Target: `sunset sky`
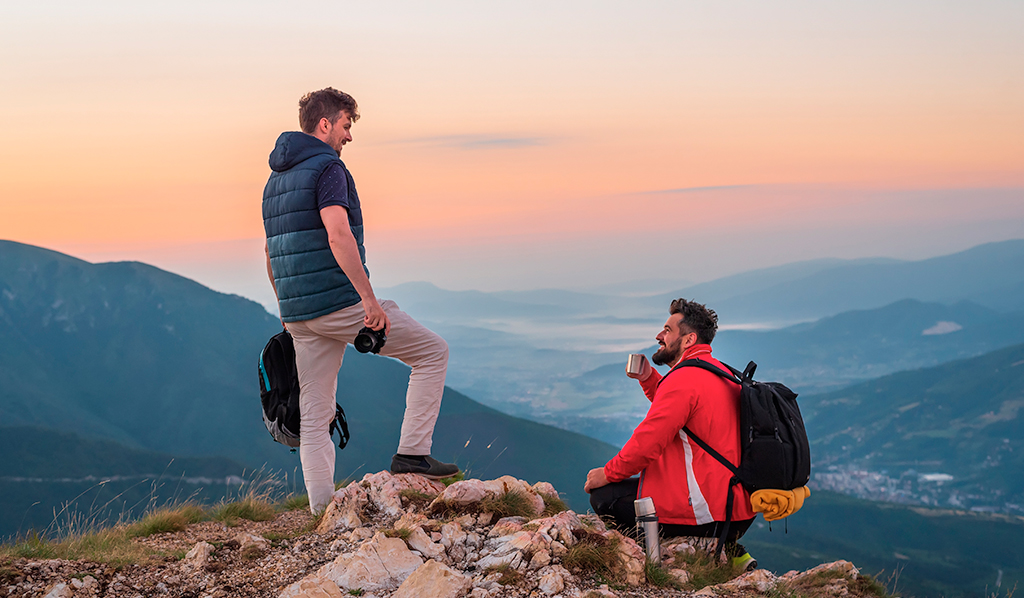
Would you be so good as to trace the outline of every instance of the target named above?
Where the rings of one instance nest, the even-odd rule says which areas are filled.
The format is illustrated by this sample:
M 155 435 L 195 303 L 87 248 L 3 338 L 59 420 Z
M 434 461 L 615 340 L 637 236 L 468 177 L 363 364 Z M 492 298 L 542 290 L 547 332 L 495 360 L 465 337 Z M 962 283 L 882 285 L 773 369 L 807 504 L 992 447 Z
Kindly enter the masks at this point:
M 1024 234 L 1024 1 L 956 2 L 411 2 L 121 1 L 3 2 L 0 15 L 0 238 L 50 247 L 92 261 L 139 259 L 195 278 L 214 288 L 267 301 L 260 202 L 269 153 L 279 132 L 297 129 L 297 99 L 307 91 L 333 85 L 355 96 L 362 115 L 342 156 L 353 173 L 363 202 L 371 279 L 378 287 L 422 279 L 446 288 L 510 289 L 589 286 L 653 277 L 694 281 L 805 258 L 881 256 L 918 259 Z

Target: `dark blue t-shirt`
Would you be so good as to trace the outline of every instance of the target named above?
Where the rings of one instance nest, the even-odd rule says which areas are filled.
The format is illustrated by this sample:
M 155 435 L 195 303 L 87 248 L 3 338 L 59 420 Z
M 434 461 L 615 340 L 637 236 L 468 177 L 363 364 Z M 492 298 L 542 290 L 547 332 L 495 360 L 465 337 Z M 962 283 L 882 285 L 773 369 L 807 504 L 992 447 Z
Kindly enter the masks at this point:
M 345 167 L 338 163 L 332 163 L 325 170 L 318 179 L 316 193 L 318 207 L 319 211 L 328 206 L 343 206 L 347 211 L 350 226 L 361 226 L 362 222 L 360 204 L 353 180 Z

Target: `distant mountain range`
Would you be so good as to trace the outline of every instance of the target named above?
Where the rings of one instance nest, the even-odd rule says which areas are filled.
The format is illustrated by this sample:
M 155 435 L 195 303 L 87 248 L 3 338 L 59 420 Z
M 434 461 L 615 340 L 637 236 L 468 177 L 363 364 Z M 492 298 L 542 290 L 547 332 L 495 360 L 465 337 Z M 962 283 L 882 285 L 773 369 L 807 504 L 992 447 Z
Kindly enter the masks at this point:
M 978 246 L 959 253 L 917 261 L 878 260 L 818 261 L 793 264 L 736 275 L 652 297 L 648 304 L 651 309 L 666 305 L 672 298 L 683 297 L 699 300 L 714 308 L 726 323 L 763 322 L 782 322 L 798 320 L 812 320 L 852 310 L 872 309 L 905 299 L 951 304 L 967 300 L 998 311 L 1024 310 L 1024 240 L 1012 240 Z
M 1024 512 L 1024 370 L 1024 345 L 1016 345 L 995 352 L 926 369 L 897 373 L 827 394 L 809 396 L 800 402 L 811 441 L 815 471 L 823 473 L 832 465 L 855 466 L 868 471 L 884 472 L 901 483 L 891 491 L 898 494 L 911 489 L 914 483 L 941 483 L 940 503 L 951 506 L 988 506 L 1004 508 L 1009 504 Z
M 189 457 L 223 456 L 254 470 L 264 465 L 289 472 L 299 467 L 298 456 L 272 441 L 261 422 L 256 371 L 257 356 L 268 338 L 280 329 L 279 321 L 255 303 L 240 297 L 218 293 L 189 280 L 140 263 L 92 264 L 37 247 L 0 240 L 0 389 L 0 421 L 6 426 L 33 426 L 72 432 L 82 437 L 113 440 L 128 448 Z M 571 503 L 584 503 L 582 487 L 587 470 L 611 458 L 613 447 L 581 435 L 502 414 L 447 388 L 435 435 L 434 454 L 441 459 L 454 459 L 472 474 L 507 473 L 527 480 L 546 480 L 565 490 Z M 387 468 L 397 443 L 409 370 L 395 360 L 349 353 L 339 379 L 339 399 L 347 412 L 353 436 L 350 445 L 338 454 L 338 479 Z M 107 474 L 121 474 L 119 462 L 111 462 Z

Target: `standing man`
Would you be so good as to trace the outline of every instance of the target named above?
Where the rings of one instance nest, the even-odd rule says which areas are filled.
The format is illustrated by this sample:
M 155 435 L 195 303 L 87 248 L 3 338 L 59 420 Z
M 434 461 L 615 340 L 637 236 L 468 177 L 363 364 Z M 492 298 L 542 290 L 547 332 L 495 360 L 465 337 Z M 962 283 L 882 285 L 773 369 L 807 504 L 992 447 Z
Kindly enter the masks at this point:
M 725 550 L 736 567 L 746 569 L 756 567 L 756 561 L 736 542 L 750 526 L 755 516 L 746 490 L 739 484 L 731 485 L 732 472 L 701 448 L 681 430 L 685 426 L 736 465 L 740 460 L 739 386 L 701 368 L 684 366 L 662 377 L 645 359 L 640 372 L 629 376 L 638 380 L 651 405 L 646 416 L 622 449 L 602 468 L 593 469 L 588 473 L 585 489 L 591 496 L 590 502 L 596 513 L 613 519 L 616 527 L 623 531 L 635 528 L 634 499 L 652 497 L 664 536 L 716 537 L 725 521 L 728 492 L 734 492 L 733 511 Z M 683 360 L 699 359 L 726 370 L 711 354 L 711 343 L 717 331 L 718 319 L 715 312 L 696 302 L 678 299 L 670 304 L 670 316 L 656 338 L 660 347 L 652 357 L 654 364 L 674 367 Z
M 456 475 L 459 467 L 430 458 L 432 436 L 441 403 L 449 353 L 446 342 L 399 309 L 393 301 L 377 301 L 366 270 L 361 208 L 354 181 L 340 157 L 343 147 L 352 140 L 351 126 L 359 117 L 357 104 L 351 96 L 330 87 L 306 94 L 299 102 L 299 120 L 302 132 L 282 132 L 270 157 L 271 174 L 264 191 L 262 208 L 265 228 L 268 275 L 276 293 L 282 320 L 294 339 L 300 390 L 300 458 L 311 510 L 316 513 L 328 504 L 334 491 L 335 449 L 327 429 L 335 414 L 337 379 L 346 348 L 364 326 L 387 335 L 380 354 L 397 358 L 412 367 L 398 452 L 392 459 L 391 473 L 415 473 L 436 479 Z

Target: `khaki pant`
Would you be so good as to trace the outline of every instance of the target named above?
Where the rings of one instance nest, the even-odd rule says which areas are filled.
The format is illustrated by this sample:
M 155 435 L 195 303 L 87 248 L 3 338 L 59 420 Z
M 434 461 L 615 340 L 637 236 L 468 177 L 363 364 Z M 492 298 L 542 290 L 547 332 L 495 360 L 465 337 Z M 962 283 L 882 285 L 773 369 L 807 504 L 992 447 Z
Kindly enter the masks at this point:
M 364 325 L 364 313 L 361 303 L 308 321 L 288 323 L 287 327 L 293 336 L 300 387 L 300 458 L 311 510 L 317 512 L 328 504 L 334 491 L 335 448 L 327 430 L 335 412 L 337 381 L 345 350 Z M 448 359 L 448 346 L 444 340 L 399 309 L 395 301 L 385 300 L 380 303 L 391 322 L 390 333 L 380 355 L 399 359 L 411 368 L 398 453 L 410 455 L 430 455 L 432 436 L 442 399 Z

